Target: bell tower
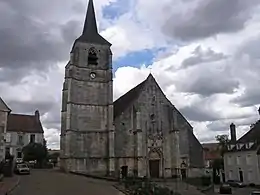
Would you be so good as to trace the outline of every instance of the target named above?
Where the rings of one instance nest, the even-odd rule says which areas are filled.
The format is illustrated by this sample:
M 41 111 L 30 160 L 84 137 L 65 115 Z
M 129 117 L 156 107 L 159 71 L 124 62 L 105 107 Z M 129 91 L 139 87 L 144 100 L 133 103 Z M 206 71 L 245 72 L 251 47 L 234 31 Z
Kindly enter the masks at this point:
M 80 37 L 76 39 L 71 50 L 70 59 L 65 71 L 65 80 L 63 90 L 61 139 L 62 163 L 63 168 L 69 171 L 86 172 L 90 174 L 110 174 L 114 172 L 114 137 L 113 114 L 113 91 L 112 68 L 112 59 L 111 44 L 98 33 L 94 8 L 93 0 L 89 0 L 83 31 Z

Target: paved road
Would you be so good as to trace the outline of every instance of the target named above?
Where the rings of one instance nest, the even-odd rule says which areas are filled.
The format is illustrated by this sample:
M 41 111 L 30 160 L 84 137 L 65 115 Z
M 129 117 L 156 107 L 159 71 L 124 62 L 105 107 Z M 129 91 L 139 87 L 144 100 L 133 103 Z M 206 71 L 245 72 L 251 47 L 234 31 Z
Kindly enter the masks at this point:
M 252 188 L 246 187 L 244 188 L 232 188 L 232 195 L 250 195 L 252 191 L 259 191 L 257 190 Z M 218 194 L 219 190 L 218 187 L 215 187 L 215 194 Z
M 21 180 L 20 184 L 10 195 L 124 195 L 117 190 L 113 187 L 111 182 L 96 180 L 80 176 L 62 173 L 58 171 L 52 170 L 35 170 L 29 175 L 25 175 L 21 176 Z

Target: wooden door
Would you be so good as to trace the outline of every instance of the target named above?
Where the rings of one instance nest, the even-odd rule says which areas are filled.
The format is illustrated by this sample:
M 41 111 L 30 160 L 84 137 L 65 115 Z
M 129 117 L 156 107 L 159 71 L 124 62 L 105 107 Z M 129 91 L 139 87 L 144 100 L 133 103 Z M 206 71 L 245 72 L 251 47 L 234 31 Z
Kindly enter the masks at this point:
M 159 170 L 160 160 L 150 160 L 149 162 L 150 176 L 152 178 L 159 178 Z
M 121 169 L 122 178 L 127 178 L 128 172 L 128 166 L 122 166 Z

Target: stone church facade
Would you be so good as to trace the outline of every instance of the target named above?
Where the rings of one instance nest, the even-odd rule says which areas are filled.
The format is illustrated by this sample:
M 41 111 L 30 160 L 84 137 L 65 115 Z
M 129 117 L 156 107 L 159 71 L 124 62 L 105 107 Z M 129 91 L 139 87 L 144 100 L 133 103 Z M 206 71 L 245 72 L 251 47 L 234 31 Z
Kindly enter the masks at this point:
M 111 44 L 98 34 L 93 4 L 93 0 L 89 0 L 86 18 L 82 35 L 75 41 L 71 51 L 70 60 L 65 68 L 65 79 L 62 94 L 61 135 L 60 147 L 61 149 L 60 165 L 63 170 L 68 171 L 100 175 L 112 175 L 118 177 L 123 172 L 140 176 L 155 177 L 171 177 L 181 173 L 180 169 L 183 164 L 188 175 L 195 175 L 202 170 L 203 164 L 203 153 L 202 146 L 193 134 L 192 126 L 188 122 L 166 97 L 159 86 L 154 77 L 150 74 L 147 79 L 118 99 L 113 103 L 113 81 Z

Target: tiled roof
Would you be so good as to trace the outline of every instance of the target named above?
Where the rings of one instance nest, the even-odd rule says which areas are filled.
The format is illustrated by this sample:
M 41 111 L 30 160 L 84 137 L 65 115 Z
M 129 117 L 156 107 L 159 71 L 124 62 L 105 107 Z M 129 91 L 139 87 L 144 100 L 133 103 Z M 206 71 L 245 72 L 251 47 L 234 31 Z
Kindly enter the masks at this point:
M 148 80 L 146 79 L 135 87 L 133 88 L 125 94 L 119 98 L 113 103 L 114 109 L 114 118 L 115 118 L 121 114 L 121 113 L 125 111 L 129 105 L 130 104 L 134 102 L 139 96 L 145 83 Z
M 145 84 L 148 80 L 149 78 L 153 79 L 155 83 L 164 95 L 165 95 L 159 85 L 156 81 L 152 74 L 150 73 L 146 79 L 135 87 L 133 88 L 115 101 L 113 104 L 114 110 L 114 118 L 118 117 L 119 115 L 125 111 L 128 107 L 130 105 L 138 98 Z M 169 102 L 177 113 L 178 113 L 182 120 L 183 120 L 188 124 L 191 129 L 193 129 L 193 127 L 191 125 L 177 108 L 173 105 L 169 99 L 165 96 L 165 97 Z
M 38 117 L 34 115 L 13 114 L 12 115 L 11 113 L 8 117 L 7 126 L 7 131 L 12 132 L 17 132 L 36 133 L 42 133 L 44 132 L 42 126 L 42 125 Z
M 202 146 L 204 150 L 204 158 L 207 160 L 219 159 L 221 157 L 220 150 L 218 150 L 219 148 L 219 144 L 217 143 L 205 143 L 203 144 L 202 145 Z
M 260 121 L 257 121 L 253 128 L 252 128 L 237 141 L 239 143 L 245 143 L 247 142 L 259 140 L 260 142 Z
M 202 146 L 204 149 L 214 150 L 218 149 L 219 145 L 218 143 L 203 143 Z
M 219 159 L 221 158 L 220 152 L 216 151 L 204 151 L 204 157 L 206 160 L 210 160 Z

